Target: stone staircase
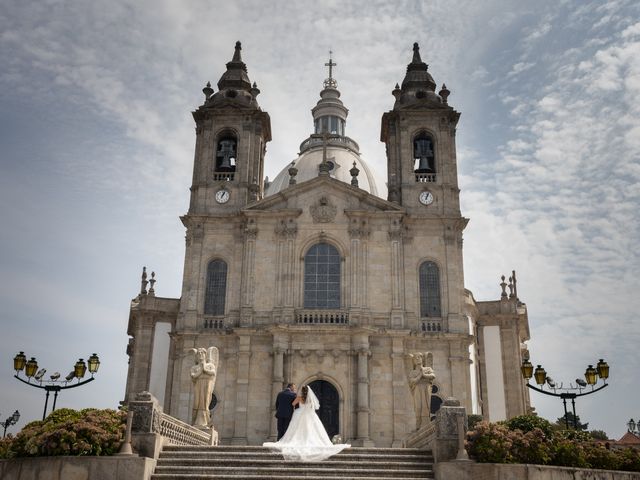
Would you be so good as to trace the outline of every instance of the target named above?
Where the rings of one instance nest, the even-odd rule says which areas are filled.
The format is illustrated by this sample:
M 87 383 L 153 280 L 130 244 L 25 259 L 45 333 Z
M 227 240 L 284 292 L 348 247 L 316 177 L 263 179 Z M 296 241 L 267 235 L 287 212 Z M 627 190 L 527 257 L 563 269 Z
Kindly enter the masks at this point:
M 266 448 L 257 446 L 220 446 L 214 447 L 166 446 L 160 454 L 152 480 L 172 479 L 177 480 L 217 479 L 222 480 L 260 480 L 295 478 L 302 477 L 306 480 L 392 480 L 403 479 L 407 480 L 434 479 L 432 453 L 424 450 L 397 448 L 350 448 L 322 462 L 307 463 L 297 462 L 285 462 L 280 454 Z

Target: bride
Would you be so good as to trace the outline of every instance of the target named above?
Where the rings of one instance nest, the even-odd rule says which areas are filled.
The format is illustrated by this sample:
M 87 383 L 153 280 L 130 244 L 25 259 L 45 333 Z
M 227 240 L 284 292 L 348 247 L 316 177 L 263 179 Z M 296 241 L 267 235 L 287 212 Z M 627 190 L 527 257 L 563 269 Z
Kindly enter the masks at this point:
M 320 406 L 319 401 L 309 386 L 302 386 L 301 392 L 292 403 L 294 407 L 299 404 L 299 408 L 295 410 L 288 428 L 283 437 L 278 442 L 265 442 L 263 446 L 279 450 L 287 461 L 315 462 L 324 460 L 351 446 L 347 444 L 332 444 L 319 418 L 315 412 Z

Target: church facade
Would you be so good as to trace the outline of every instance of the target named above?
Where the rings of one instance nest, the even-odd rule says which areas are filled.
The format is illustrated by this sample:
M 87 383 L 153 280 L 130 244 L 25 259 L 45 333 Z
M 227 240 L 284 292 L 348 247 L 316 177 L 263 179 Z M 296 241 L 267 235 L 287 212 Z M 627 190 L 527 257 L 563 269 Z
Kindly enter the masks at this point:
M 125 402 L 141 391 L 151 391 L 159 400 L 165 412 L 190 423 L 193 403 L 191 348 L 216 346 L 219 350 L 218 372 L 211 405 L 213 422 L 223 444 L 258 444 L 275 437 L 274 399 L 286 383 L 310 384 L 322 402 L 319 414 L 330 436 L 337 434 L 356 446 L 398 447 L 415 428 L 415 414 L 407 380 L 410 353 L 431 351 L 436 378 L 429 408 L 433 414 L 446 397 L 455 396 L 468 411 L 494 421 L 529 412 L 529 398 L 520 371 L 529 333 L 526 305 L 518 299 L 515 272 L 496 289 L 498 300 L 478 302 L 464 286 L 462 233 L 468 221 L 460 212 L 455 137 L 459 114 L 448 103 L 449 92 L 444 84 L 436 94 L 436 85 L 421 57 L 416 43 L 403 82 L 393 90 L 394 107 L 382 115 L 380 139 L 386 144 L 388 198 L 380 198 L 370 169 L 360 156 L 358 144 L 346 135 L 347 111 L 331 71 L 313 111 L 314 131 L 302 142 L 297 160 L 287 166 L 269 184 L 264 177 L 266 144 L 272 139 L 269 115 L 258 106 L 256 84 L 251 84 L 238 42 L 215 91 L 207 84 L 204 104 L 192 113 L 197 127 L 190 205 L 182 220 L 187 232 L 182 292 L 180 299 L 158 297 L 145 272 L 140 293 L 132 302 L 128 327 L 130 356 Z

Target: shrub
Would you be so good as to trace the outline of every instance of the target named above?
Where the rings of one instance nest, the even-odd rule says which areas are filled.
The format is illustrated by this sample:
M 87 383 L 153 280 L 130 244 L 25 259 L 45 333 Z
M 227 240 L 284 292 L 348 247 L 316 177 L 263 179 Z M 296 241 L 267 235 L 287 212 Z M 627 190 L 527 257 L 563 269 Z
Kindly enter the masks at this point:
M 610 470 L 617 470 L 620 468 L 621 460 L 615 451 L 608 450 L 604 445 L 593 442 L 587 442 L 583 444 L 586 460 L 590 468 Z
M 474 430 L 467 433 L 467 449 L 469 454 L 480 463 L 513 463 L 512 451 L 513 443 L 513 434 L 505 425 L 482 421 L 477 424 Z
M 624 449 L 616 452 L 618 457 L 619 465 L 619 470 L 632 471 L 640 471 L 640 451 L 629 448 Z
M 554 443 L 552 450 L 552 456 L 551 463 L 552 465 L 572 467 L 586 468 L 589 466 L 587 462 L 586 455 L 582 443 L 564 438 L 558 438 Z
M 519 415 L 503 423 L 511 430 L 520 430 L 523 432 L 530 432 L 537 428 L 537 429 L 541 430 L 547 439 L 551 439 L 553 436 L 554 429 L 552 424 L 547 420 L 535 415 Z
M 124 437 L 126 413 L 113 410 L 86 409 L 79 411 L 68 409 L 59 409 L 50 414 L 44 421 L 37 421 L 29 423 L 16 436 L 8 447 L 4 457 L 75 455 L 112 455 L 117 452 Z
M 551 459 L 551 444 L 546 434 L 540 428 L 536 427 L 529 431 L 524 433 L 519 430 L 514 431 L 513 440 L 513 451 L 512 453 L 514 462 L 518 463 L 539 464 L 548 464 Z
M 483 421 L 483 416 L 481 415 L 471 414 L 467 416 L 468 426 L 468 431 L 472 431 L 479 422 Z

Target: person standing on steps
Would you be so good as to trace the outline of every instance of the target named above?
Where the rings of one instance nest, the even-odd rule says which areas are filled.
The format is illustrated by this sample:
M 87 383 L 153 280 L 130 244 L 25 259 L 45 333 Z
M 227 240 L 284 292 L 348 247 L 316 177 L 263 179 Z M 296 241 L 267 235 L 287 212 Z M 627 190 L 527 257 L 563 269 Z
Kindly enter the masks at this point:
M 284 436 L 293 415 L 294 409 L 293 403 L 297 396 L 297 391 L 295 383 L 288 383 L 286 388 L 277 395 L 275 407 L 276 407 L 276 413 L 278 433 L 277 439 L 279 440 Z

